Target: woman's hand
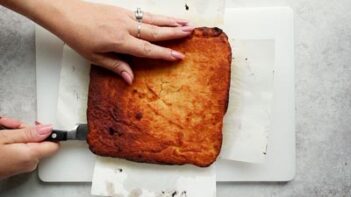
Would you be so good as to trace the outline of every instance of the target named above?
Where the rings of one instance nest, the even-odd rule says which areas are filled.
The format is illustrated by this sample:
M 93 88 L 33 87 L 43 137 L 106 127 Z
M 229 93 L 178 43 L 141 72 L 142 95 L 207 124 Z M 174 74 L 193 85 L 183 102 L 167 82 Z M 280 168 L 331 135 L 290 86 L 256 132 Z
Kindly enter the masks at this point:
M 1 129 L 0 132 L 0 180 L 17 174 L 28 172 L 35 170 L 37 166 L 40 159 L 51 155 L 55 153 L 59 148 L 59 144 L 52 142 L 40 142 L 51 134 L 52 130 L 52 125 L 47 125 L 37 124 L 36 126 L 32 127 L 24 124 L 19 121 L 3 117 L 0 117 L 0 127 L 8 129 Z
M 129 54 L 134 56 L 161 59 L 172 61 L 180 60 L 184 58 L 183 54 L 179 52 L 152 44 L 150 42 L 182 38 L 191 34 L 193 27 L 187 26 L 187 22 L 183 20 L 144 13 L 140 34 L 138 37 L 138 23 L 135 18 L 134 12 L 119 7 L 107 5 L 91 3 L 79 0 L 62 0 L 58 1 L 50 0 L 0 0 L 1 4 L 22 14 L 30 18 L 58 36 L 71 47 L 94 64 L 100 65 L 119 74 L 130 84 L 133 79 L 133 74 L 129 65 L 118 57 L 118 54 Z
M 63 22 L 56 25 L 52 30 L 64 41 L 83 56 L 95 64 L 100 65 L 113 71 L 121 75 L 129 84 L 132 83 L 133 75 L 131 68 L 125 61 L 119 59 L 118 54 L 129 54 L 134 56 L 161 59 L 172 61 L 180 60 L 184 58 L 183 54 L 179 52 L 153 44 L 149 42 L 182 38 L 191 34 L 193 28 L 189 26 L 185 26 L 186 22 L 172 18 L 144 13 L 143 22 L 141 25 L 140 37 L 138 39 L 138 23 L 135 18 L 134 12 L 119 7 L 78 1 L 71 1 L 70 5 L 65 9 Z

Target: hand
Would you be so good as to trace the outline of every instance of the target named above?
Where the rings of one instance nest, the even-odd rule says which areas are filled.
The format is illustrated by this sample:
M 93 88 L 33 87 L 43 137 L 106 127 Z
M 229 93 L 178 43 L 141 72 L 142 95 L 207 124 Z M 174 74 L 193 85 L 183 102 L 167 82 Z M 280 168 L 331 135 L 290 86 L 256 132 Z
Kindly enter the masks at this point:
M 129 65 L 118 57 L 118 54 L 129 54 L 134 56 L 161 59 L 172 61 L 182 60 L 185 56 L 182 53 L 150 43 L 150 42 L 168 40 L 182 38 L 190 35 L 194 28 L 187 25 L 186 21 L 179 19 L 145 13 L 144 14 L 140 37 L 138 35 L 138 23 L 135 19 L 134 12 L 118 7 L 114 6 L 91 3 L 79 0 L 62 0 L 58 1 L 48 0 L 0 0 L 0 4 L 26 16 L 55 34 L 84 57 L 93 63 L 102 66 L 119 74 L 131 85 L 133 78 L 133 73 Z
M 31 127 L 22 123 L 19 121 L 3 117 L 0 117 L 0 127 L 5 127 L 10 129 L 0 130 L 0 180 L 20 173 L 30 172 L 36 169 L 38 163 L 41 158 L 49 156 L 55 153 L 59 149 L 59 144 L 52 142 L 40 142 L 49 136 L 52 131 L 52 125 L 46 125 L 38 124 L 34 127 Z
M 180 60 L 185 57 L 182 53 L 150 43 L 149 41 L 159 41 L 182 38 L 191 34 L 193 27 L 187 26 L 185 21 L 178 19 L 144 13 L 143 22 L 141 25 L 141 32 L 138 39 L 138 23 L 135 19 L 134 12 L 119 7 L 71 0 L 66 6 L 63 12 L 63 19 L 52 28 L 57 35 L 70 46 L 83 56 L 95 64 L 100 65 L 121 75 L 125 81 L 131 84 L 134 77 L 131 69 L 129 65 L 118 57 L 118 54 L 129 54 L 134 56 L 161 59 L 172 61 Z

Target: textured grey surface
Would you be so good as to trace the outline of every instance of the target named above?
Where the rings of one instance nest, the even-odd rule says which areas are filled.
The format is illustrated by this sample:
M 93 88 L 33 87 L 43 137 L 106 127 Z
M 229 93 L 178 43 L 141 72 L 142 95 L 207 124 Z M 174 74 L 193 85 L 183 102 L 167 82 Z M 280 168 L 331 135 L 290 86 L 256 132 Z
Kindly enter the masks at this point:
M 218 184 L 217 195 L 221 197 L 240 196 L 351 196 L 351 70 L 351 0 L 345 0 L 333 1 L 323 0 L 229 0 L 228 4 L 237 7 L 275 6 L 289 6 L 293 8 L 295 15 L 296 98 L 297 168 L 297 173 L 294 181 L 287 183 L 234 183 Z M 0 114 L 19 118 L 28 122 L 35 120 L 35 62 L 34 27 L 31 22 L 3 8 L 0 8 Z M 90 184 L 48 184 L 40 182 L 37 177 L 36 172 L 11 178 L 0 183 L 0 196 L 8 197 L 19 196 L 34 196 L 38 197 L 51 196 L 89 196 L 90 190 Z

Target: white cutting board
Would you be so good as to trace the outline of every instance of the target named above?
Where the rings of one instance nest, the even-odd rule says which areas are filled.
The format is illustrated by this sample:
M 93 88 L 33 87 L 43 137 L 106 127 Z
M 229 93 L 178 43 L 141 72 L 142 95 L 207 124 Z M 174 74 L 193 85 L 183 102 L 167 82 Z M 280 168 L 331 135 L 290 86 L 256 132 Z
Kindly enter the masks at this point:
M 272 124 L 269 132 L 267 156 L 265 162 L 261 164 L 251 164 L 240 162 L 228 161 L 220 160 L 217 164 L 217 181 L 288 181 L 293 179 L 295 175 L 296 160 L 295 149 L 295 82 L 294 47 L 293 11 L 289 8 L 253 8 L 249 9 L 227 9 L 225 16 L 225 30 L 229 35 L 233 36 L 237 39 L 275 39 L 275 61 L 274 84 L 274 96 L 272 114 Z
M 274 92 L 275 96 L 274 105 L 272 113 L 272 129 L 269 134 L 268 151 L 266 162 L 262 164 L 251 164 L 240 162 L 227 161 L 221 160 L 216 163 L 217 177 L 217 181 L 289 181 L 295 176 L 295 111 L 294 77 L 295 73 L 294 64 L 293 16 L 292 10 L 288 8 L 247 8 L 243 9 L 235 8 L 227 8 L 225 15 L 225 31 L 237 39 L 275 39 L 275 73 Z M 62 53 L 63 43 L 40 27 L 36 26 L 37 88 L 37 119 L 43 122 L 50 122 L 55 123 L 55 119 L 60 68 Z M 87 150 L 87 146 L 81 143 L 69 142 L 71 143 L 62 143 L 62 148 L 58 154 L 51 158 L 47 159 L 40 163 L 39 168 L 39 177 L 42 181 L 49 182 L 90 182 L 93 170 L 94 158 Z

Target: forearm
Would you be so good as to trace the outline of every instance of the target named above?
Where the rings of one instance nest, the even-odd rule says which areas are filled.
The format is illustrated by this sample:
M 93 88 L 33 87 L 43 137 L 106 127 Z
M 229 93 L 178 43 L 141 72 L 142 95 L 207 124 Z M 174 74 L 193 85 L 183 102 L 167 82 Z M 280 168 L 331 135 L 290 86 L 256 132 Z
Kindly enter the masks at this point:
M 85 58 L 93 63 L 104 67 L 111 70 L 120 75 L 130 84 L 133 79 L 133 74 L 131 69 L 127 62 L 119 58 L 119 54 L 126 54 L 134 56 L 172 61 L 178 61 L 184 59 L 184 54 L 166 47 L 160 46 L 151 42 L 156 42 L 183 38 L 191 35 L 194 28 L 188 25 L 187 21 L 170 17 L 155 15 L 148 13 L 143 14 L 142 23 L 136 20 L 134 12 L 120 7 L 102 4 L 91 3 L 81 0 L 0 0 L 0 4 L 9 8 L 27 17 L 55 34 L 69 46 Z
M 80 2 L 79 0 L 57 0 L 59 1 L 51 0 L 0 0 L 0 4 L 18 13 L 27 17 L 33 21 L 47 29 L 55 34 L 59 34 L 59 30 L 65 21 L 69 20 L 67 16 L 67 13 L 74 10 L 74 5 Z

